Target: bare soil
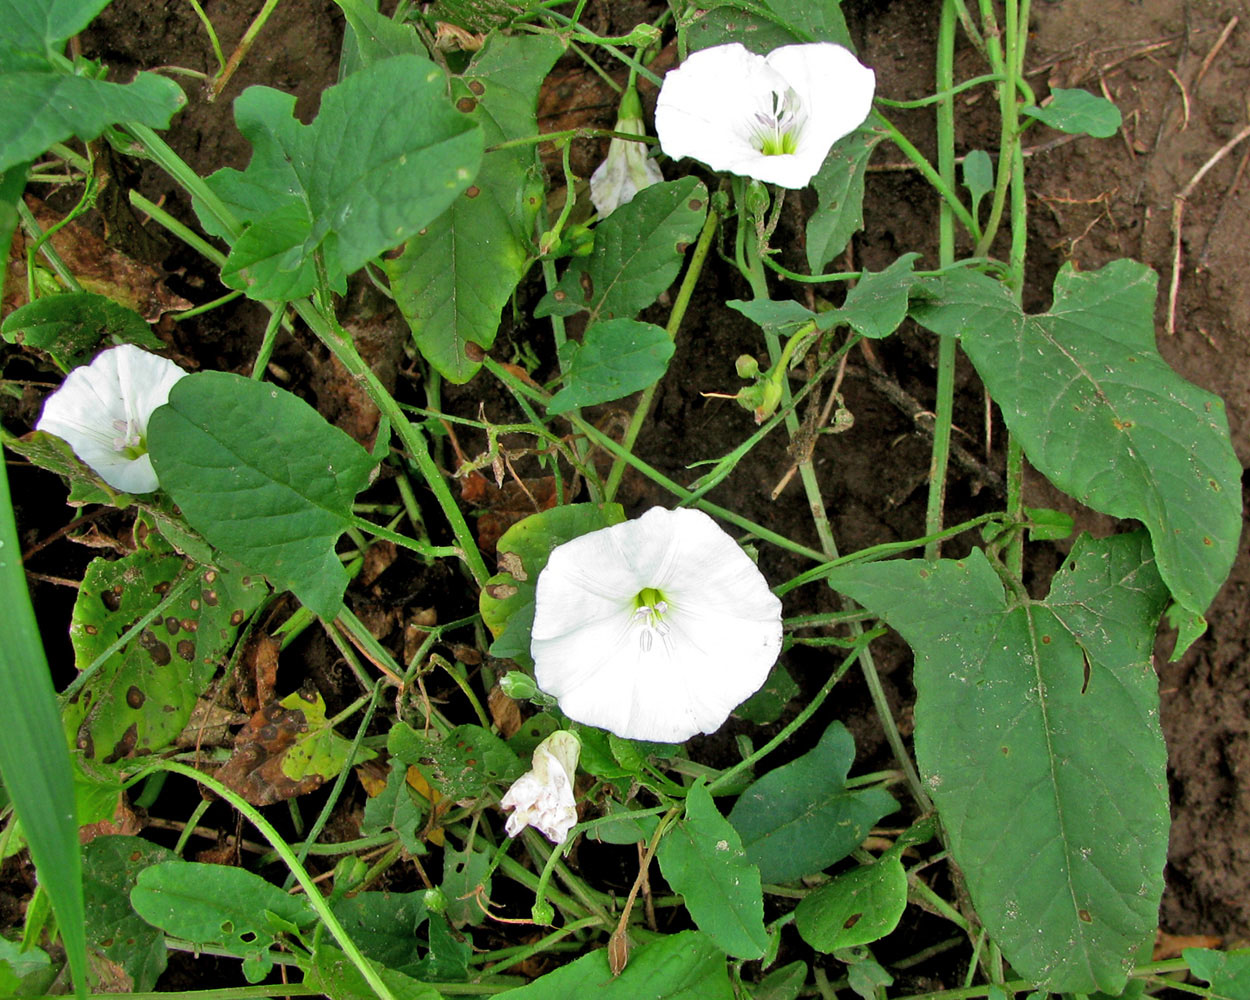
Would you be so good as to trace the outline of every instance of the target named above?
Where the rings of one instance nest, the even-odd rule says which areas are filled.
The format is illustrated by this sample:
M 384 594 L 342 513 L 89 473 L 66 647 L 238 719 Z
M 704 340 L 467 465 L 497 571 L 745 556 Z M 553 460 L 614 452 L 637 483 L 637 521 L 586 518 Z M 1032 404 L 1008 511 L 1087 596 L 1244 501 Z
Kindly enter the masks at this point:
M 1124 128 L 1113 139 L 1072 138 L 1038 127 L 1028 141 L 1030 309 L 1046 308 L 1054 275 L 1066 260 L 1088 270 L 1125 255 L 1143 260 L 1160 272 L 1159 347 L 1184 377 L 1225 397 L 1238 455 L 1250 462 L 1250 246 L 1244 237 L 1250 200 L 1250 139 L 1230 150 L 1195 184 L 1192 178 L 1250 122 L 1250 20 L 1241 0 L 1041 0 L 1033 5 L 1028 69 L 1034 91 L 1076 86 L 1108 94 L 1124 113 Z M 1178 663 L 1165 662 L 1172 636 L 1163 635 L 1157 657 L 1170 759 L 1173 831 L 1161 926 L 1174 935 L 1213 935 L 1232 945 L 1250 932 L 1250 661 L 1247 657 L 1250 557 L 1244 544 L 1229 581 L 1209 613 L 1210 629 Z M 923 332 L 907 330 L 851 360 L 843 390 L 856 424 L 842 435 L 821 437 L 816 453 L 818 473 L 842 551 L 921 534 L 929 442 L 906 397 L 922 411 L 932 405 L 936 346 Z M 753 327 L 719 303 L 749 293 L 731 270 L 714 261 L 704 276 L 638 454 L 680 482 L 695 478 L 689 463 L 721 456 L 755 429 L 750 416 L 730 401 L 703 398 L 701 391 L 735 391 L 734 357 L 760 348 Z M 229 104 L 247 86 L 260 83 L 295 93 L 303 120 L 315 115 L 318 93 L 335 81 L 342 19 L 333 3 L 282 3 L 221 97 L 212 103 L 195 86 L 166 138 L 198 172 L 245 165 L 251 150 L 234 128 Z M 189 5 L 152 0 L 116 0 L 81 38 L 82 52 L 109 64 L 118 80 L 141 68 L 176 64 L 211 73 L 216 67 L 203 28 Z M 938 5 L 911 0 L 846 0 L 844 5 L 864 63 L 875 67 L 882 95 L 906 99 L 931 92 Z M 854 241 L 848 263 L 877 270 L 911 249 L 936 260 L 936 200 L 924 181 L 883 145 L 868 175 L 864 231 Z M 401 557 L 373 582 L 348 593 L 358 612 L 373 615 L 380 638 L 399 647 L 412 616 L 431 606 L 444 621 L 473 609 L 475 597 L 451 573 L 422 570 Z M 200 257 L 137 218 L 119 197 L 106 202 L 91 225 L 117 252 L 154 268 L 166 290 L 198 305 L 223 291 Z M 816 542 L 798 482 L 770 498 L 791 463 L 782 438 L 766 440 L 712 498 L 797 540 Z M 238 301 L 195 320 L 158 325 L 172 349 L 188 366 L 249 371 L 266 322 L 260 308 Z M 280 340 L 272 375 L 364 441 L 373 433 L 375 418 L 311 338 L 298 333 Z M 999 421 L 987 446 L 982 389 L 968 365 L 959 367 L 957 420 L 963 445 L 991 471 L 953 468 L 948 519 L 954 522 L 996 505 L 1005 436 Z M 73 591 L 55 580 L 73 579 L 94 551 L 57 540 L 30 558 L 33 593 L 55 668 L 63 680 L 73 672 L 65 631 Z M 405 353 L 405 326 L 377 296 L 359 288 L 342 308 L 400 398 L 422 400 L 418 369 Z M 615 108 L 608 92 L 578 61 L 560 63 L 539 104 L 542 128 L 565 127 L 571 119 L 611 126 Z M 14 469 L 15 500 L 25 548 L 39 544 L 74 517 L 59 481 L 35 471 Z M 334 650 L 312 640 L 278 678 L 284 694 L 310 672 L 334 709 L 356 696 L 350 675 L 336 665 Z M 866 691 L 851 682 L 829 712 L 852 728 L 865 767 L 888 760 Z M 196 221 L 180 191 L 154 167 L 114 160 L 112 187 L 135 187 L 189 225 Z M 996 147 L 996 112 L 987 90 L 960 96 L 958 152 Z M 442 390 L 448 411 L 500 421 L 510 417 L 510 402 L 483 380 Z M 896 638 L 878 643 L 879 662 L 895 712 L 906 723 L 911 696 L 909 652 Z M 507 323 L 493 352 L 503 360 L 532 350 L 549 373 L 553 358 L 543 326 Z M 203 5 L 229 55 L 258 5 L 211 0 Z M 1110 519 L 1079 509 L 1033 474 L 1027 502 L 1070 510 L 1082 528 L 1101 534 L 1117 528 Z M 593 9 L 592 26 L 609 34 L 655 14 L 649 4 L 604 2 Z M 1167 333 L 1174 254 L 1173 199 L 1186 188 L 1173 334 Z M 41 388 L 0 409 L 6 427 L 24 432 L 38 415 Z M 667 499 L 647 481 L 628 478 L 621 497 L 632 514 Z M 932 114 L 920 109 L 892 117 L 931 156 Z M 1062 558 L 1063 546 L 1034 546 L 1029 572 L 1042 587 Z M 732 752 L 732 729 L 696 742 L 692 752 L 712 761 Z M 834 595 L 805 587 L 787 612 L 832 610 Z M 791 661 L 803 689 L 813 690 L 828 664 L 814 656 Z M 805 568 L 791 557 L 765 551 L 760 565 L 772 580 Z M 802 268 L 801 228 L 778 234 L 786 265 Z M 604 150 L 586 141 L 575 146 L 573 167 L 586 178 Z M 7 377 L 51 381 L 55 377 L 7 354 Z M 111 514 L 96 521 L 96 541 L 124 536 L 124 518 Z M 958 51 L 957 78 L 984 72 L 973 49 Z M 55 209 L 72 204 L 71 193 L 40 192 Z M 485 441 L 461 435 L 469 456 L 485 449 Z M 520 291 L 522 305 L 538 293 L 532 278 Z M 773 293 L 808 300 L 808 286 Z M 618 411 L 605 407 L 599 420 L 610 427 Z

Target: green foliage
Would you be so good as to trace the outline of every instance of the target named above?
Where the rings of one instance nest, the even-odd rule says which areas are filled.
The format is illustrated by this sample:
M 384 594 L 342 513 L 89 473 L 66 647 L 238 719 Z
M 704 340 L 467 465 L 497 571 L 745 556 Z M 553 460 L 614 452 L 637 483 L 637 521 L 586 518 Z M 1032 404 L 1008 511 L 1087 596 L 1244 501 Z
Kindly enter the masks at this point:
M 1118 108 L 1108 99 L 1094 95 L 1082 89 L 1068 89 L 1054 88 L 1050 102 L 1044 106 L 1033 105 L 1022 108 L 1022 113 L 1041 121 L 1047 125 L 1065 133 L 1084 134 L 1100 138 L 1106 138 L 1115 135 L 1122 123 L 1122 117 Z
M 70 634 L 78 670 L 85 670 L 136 621 L 161 605 L 170 589 L 190 572 L 197 580 L 175 600 L 165 604 L 159 617 L 103 663 L 64 710 L 65 727 L 73 743 L 86 757 L 110 763 L 127 756 L 159 752 L 170 746 L 186 725 L 198 699 L 212 679 L 242 624 L 268 595 L 262 579 L 245 577 L 241 572 L 202 567 L 191 568 L 156 535 L 150 535 L 145 546 L 117 560 L 94 559 L 87 568 L 75 602 Z
M 621 505 L 567 504 L 525 518 L 507 531 L 498 542 L 500 572 L 490 578 L 478 599 L 483 620 L 496 638 L 490 649 L 493 656 L 511 658 L 528 667 L 533 665 L 529 653 L 530 632 L 533 624 L 535 586 L 553 548 L 573 538 L 623 521 L 625 517 Z
M 311 962 L 306 968 L 305 983 L 319 990 L 332 1000 L 376 1000 L 377 991 L 365 980 L 364 976 L 342 951 L 321 941 L 313 953 Z M 441 995 L 436 988 L 376 961 L 372 961 L 373 969 L 391 992 L 394 1000 L 440 1000 Z
M 336 901 L 333 906 L 334 914 L 366 957 L 386 968 L 407 974 L 416 963 L 415 946 L 417 931 L 428 919 L 422 891 L 408 893 L 367 891 L 353 894 Z
M 389 829 L 397 833 L 405 849 L 412 855 L 424 853 L 424 848 L 418 835 L 424 811 L 407 782 L 407 764 L 392 758 L 384 790 L 366 802 L 361 827 L 362 836 L 372 836 Z
M 1031 463 L 1060 489 L 1102 513 L 1140 520 L 1150 532 L 1160 574 L 1176 598 L 1190 611 L 1200 613 L 1209 605 L 1233 563 L 1241 530 L 1240 465 L 1231 445 L 1223 401 L 1179 377 L 1155 348 L 1153 314 L 1157 276 L 1148 267 L 1130 260 L 1118 260 L 1093 273 L 1079 273 L 1066 264 L 1056 277 L 1051 311 L 1037 315 L 1025 315 L 1000 283 L 968 271 L 952 272 L 929 286 L 938 298 L 913 303 L 912 314 L 933 332 L 957 335 Z
M 891 850 L 875 863 L 863 865 L 836 877 L 801 900 L 795 912 L 795 926 L 805 941 L 819 951 L 827 953 L 876 941 L 895 929 L 907 904 L 908 886 L 899 851 Z
M 768 941 L 763 919 L 763 901 L 759 870 L 746 859 L 737 830 L 721 816 L 705 784 L 696 784 L 687 795 L 685 817 L 664 835 L 657 854 L 662 873 L 672 888 L 683 895 L 686 906 L 699 929 L 727 954 L 744 959 L 757 959 L 765 953 Z
M 791 700 L 798 696 L 800 689 L 785 666 L 778 662 L 770 671 L 768 678 L 758 691 L 733 711 L 734 716 L 756 724 L 762 725 L 777 721 Z
M 573 259 L 556 288 L 543 297 L 534 311 L 536 318 L 550 315 L 569 316 L 587 310 L 590 323 L 619 317 L 632 318 L 669 287 L 678 274 L 686 248 L 695 241 L 707 213 L 707 188 L 694 177 L 652 185 L 639 192 L 629 203 L 622 205 L 596 227 L 594 249 L 590 257 Z
M 840 0 L 817 4 L 806 3 L 801 0 L 761 0 L 755 3 L 737 3 L 730 1 L 692 7 L 692 15 L 686 25 L 688 44 L 692 51 L 722 44 L 738 42 L 757 54 L 765 54 L 780 46 L 813 41 L 832 41 L 854 51 L 854 46 L 840 7 Z
M 972 150 L 965 155 L 962 170 L 962 178 L 971 195 L 971 215 L 977 217 L 979 205 L 984 196 L 992 191 L 995 185 L 995 179 L 993 165 L 990 155 L 985 150 Z
M 819 273 L 827 263 L 843 252 L 853 234 L 864 227 L 862 209 L 865 170 L 874 148 L 885 137 L 881 133 L 860 129 L 837 141 L 811 183 L 816 189 L 818 205 L 808 218 L 806 229 L 806 249 L 808 265 L 813 274 Z
M 439 886 L 449 900 L 444 915 L 456 926 L 481 924 L 486 918 L 485 901 L 490 898 L 491 880 L 489 874 L 491 867 L 491 856 L 489 852 L 467 848 L 456 851 L 449 846 L 443 849 L 443 879 Z
M 740 835 L 749 860 L 758 865 L 764 883 L 786 882 L 818 872 L 844 857 L 862 842 L 874 823 L 897 808 L 895 800 L 879 787 L 855 791 L 848 789 L 845 782 L 855 754 L 853 737 L 839 721 L 829 726 L 814 749 L 790 763 L 772 770 L 745 789 L 728 816 Z
M 135 992 L 150 992 L 168 963 L 164 934 L 135 913 L 129 899 L 140 871 L 155 864 L 175 859 L 175 855 L 167 849 L 138 837 L 106 835 L 94 838 L 83 850 L 83 876 L 87 934 L 91 950 L 123 968 Z
M 104 82 L 102 68 L 83 61 L 72 64 L 62 54 L 66 40 L 86 27 L 108 0 L 0 0 L 0 105 L 6 112 L 0 119 L 0 172 L 37 158 L 54 143 L 73 137 L 91 141 L 112 123 L 131 121 L 163 128 L 186 101 L 175 82 L 151 73 L 141 73 L 127 86 Z
M 118 304 L 104 296 L 88 292 L 44 296 L 11 312 L 0 325 L 0 333 L 9 343 L 18 343 L 44 351 L 65 371 L 90 361 L 102 341 L 108 339 L 107 347 L 127 342 L 151 350 L 161 350 L 166 346 L 153 333 L 146 321 L 132 310 Z
M 554 415 L 579 407 L 612 401 L 657 382 L 664 374 L 675 349 L 673 341 L 663 328 L 623 317 L 597 323 L 586 329 L 582 342 L 568 340 L 560 347 L 559 354 L 565 382 L 548 405 L 548 412 Z
M 1045 601 L 1004 593 L 1001 581 L 980 550 L 961 561 L 902 561 L 836 569 L 829 585 L 854 598 L 900 631 L 916 653 L 915 739 L 918 762 L 979 915 L 1019 974 L 1054 991 L 1120 993 L 1139 941 L 1155 927 L 1167 844 L 1166 750 L 1159 727 L 1157 683 L 1150 661 L 1153 635 L 1167 596 L 1145 536 L 1139 533 L 1095 541 L 1083 535 L 1060 570 Z M 1010 836 L 1003 836 L 1002 817 L 1012 816 Z
M 218 865 L 171 860 L 141 870 L 129 897 L 136 913 L 149 923 L 168 934 L 202 945 L 215 945 L 243 959 L 243 972 L 249 982 L 259 982 L 273 968 L 269 950 L 286 926 L 308 927 L 316 918 L 304 897 L 289 894 L 244 869 Z
M 485 351 L 493 345 L 502 309 L 531 264 L 533 229 L 544 195 L 544 180 L 530 145 L 486 152 L 473 185 L 444 212 L 408 240 L 402 255 L 386 263 L 396 301 L 408 322 L 422 355 L 445 377 L 460 384 L 473 376 L 481 365 L 480 351 L 470 358 L 471 344 Z M 531 135 L 537 131 L 535 108 L 539 87 L 564 46 L 554 37 L 522 35 L 511 37 L 495 35 L 475 57 L 465 73 L 451 79 L 451 97 L 465 120 L 479 126 L 488 146 Z
M 172 388 L 169 403 L 152 414 L 147 433 L 152 460 L 163 488 L 172 496 L 189 522 L 215 547 L 253 572 L 264 573 L 277 589 L 291 589 L 306 607 L 329 620 L 340 612 L 348 577 L 333 549 L 340 534 L 352 524 L 351 504 L 366 482 L 373 463 L 367 452 L 296 396 L 273 386 L 223 372 L 204 372 L 184 377 Z
M 86 952 L 81 865 L 75 817 L 75 795 L 69 753 L 62 735 L 55 693 L 26 584 L 21 557 L 22 548 L 15 523 L 4 462 L 0 461 L 0 608 L 4 608 L 4 640 L 0 644 L 0 771 L 6 792 L 25 833 L 41 885 L 54 905 L 78 996 L 86 990 Z
M 821 327 L 827 326 L 834 315 L 864 337 L 880 339 L 890 335 L 901 325 L 907 314 L 909 293 L 919 279 L 913 273 L 914 262 L 921 256 L 916 253 L 907 253 L 900 256 L 883 271 L 875 273 L 865 271 L 857 283 L 848 293 L 842 307 L 833 314 L 828 313 L 821 315 Z
M 42 949 L 35 946 L 24 949 L 17 943 L 0 937 L 0 996 L 24 996 L 46 994 L 59 971 L 51 962 L 49 955 Z
M 1246 1000 L 1250 995 L 1250 949 L 1239 949 L 1226 952 L 1197 948 L 1187 948 L 1181 953 L 1194 975 L 1207 981 L 1210 985 L 1212 1000 Z
M 525 772 L 526 766 L 508 745 L 488 730 L 476 725 L 464 725 L 453 728 L 446 736 L 418 732 L 401 720 L 393 726 L 387 740 L 388 751 L 405 764 L 417 767 L 430 785 L 445 797 L 454 800 L 475 798 L 484 794 L 492 783 L 508 784 Z
M 323 93 L 318 117 L 307 127 L 293 117 L 295 97 L 264 87 L 251 87 L 235 101 L 236 124 L 253 145 L 253 158 L 244 172 L 224 168 L 208 178 L 208 185 L 249 227 L 235 243 L 222 274 L 226 284 L 258 299 L 299 298 L 316 288 L 315 253 L 321 252 L 328 279 L 334 286 L 378 254 L 399 244 L 436 219 L 474 180 L 482 156 L 482 131 L 446 101 L 444 74 L 432 63 L 415 55 L 400 55 L 373 63 Z M 201 223 L 216 235 L 227 236 L 200 207 Z
M 307 777 L 315 776 L 330 782 L 345 768 L 376 757 L 375 751 L 361 747 L 353 758 L 351 751 L 351 741 L 336 734 L 326 718 L 326 705 L 320 693 L 315 691 L 306 696 L 303 692 L 294 692 L 278 702 L 282 707 L 302 712 L 308 728 L 283 755 L 281 766 L 283 774 L 296 783 Z
M 551 972 L 530 984 L 498 995 L 509 1000 L 555 1000 L 592 995 L 598 1000 L 732 1000 L 733 994 L 726 968 L 724 955 L 708 937 L 696 931 L 686 931 L 660 938 L 632 952 L 627 966 L 621 974 L 614 976 L 609 968 L 605 949 L 599 949 Z

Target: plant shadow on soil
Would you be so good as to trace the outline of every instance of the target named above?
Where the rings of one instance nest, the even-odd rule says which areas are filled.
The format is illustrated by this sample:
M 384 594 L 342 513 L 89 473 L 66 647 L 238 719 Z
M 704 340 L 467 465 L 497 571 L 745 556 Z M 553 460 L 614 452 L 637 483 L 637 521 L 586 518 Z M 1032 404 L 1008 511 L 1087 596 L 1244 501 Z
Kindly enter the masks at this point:
M 1124 129 L 1110 140 L 1066 137 L 1039 127 L 1027 141 L 1030 232 L 1026 309 L 1045 309 L 1055 272 L 1067 260 L 1088 271 L 1122 255 L 1142 259 L 1161 273 L 1159 348 L 1180 374 L 1226 399 L 1237 455 L 1250 462 L 1250 249 L 1243 237 L 1250 200 L 1249 142 L 1233 150 L 1197 184 L 1185 207 L 1176 333 L 1165 335 L 1173 199 L 1201 166 L 1245 124 L 1250 86 L 1250 23 L 1241 23 L 1217 46 L 1239 0 L 1053 0 L 1035 5 L 1027 66 L 1032 87 L 1077 86 L 1107 93 L 1124 112 Z M 1209 613 L 1210 631 L 1177 663 L 1166 663 L 1173 636 L 1163 635 L 1157 654 L 1173 807 L 1173 831 L 1160 926 L 1174 935 L 1212 935 L 1230 946 L 1250 934 L 1250 801 L 1241 786 L 1250 774 L 1249 554 L 1244 544 L 1229 581 Z M 852 354 L 841 389 L 855 425 L 841 435 L 820 435 L 813 458 L 841 551 L 922 534 L 929 446 L 925 410 L 932 405 L 936 344 L 913 327 Z M 750 294 L 736 272 L 712 255 L 678 340 L 677 351 L 637 450 L 640 457 L 680 483 L 696 477 L 689 464 L 724 455 L 755 429 L 749 412 L 701 393 L 737 391 L 734 357 L 764 351 L 755 327 L 720 303 Z M 251 149 L 234 128 L 229 102 L 257 82 L 297 94 L 302 119 L 315 115 L 317 95 L 335 81 L 342 22 L 336 6 L 320 3 L 282 4 L 218 102 L 195 90 L 166 137 L 198 172 L 245 165 Z M 135 69 L 168 64 L 215 70 L 205 35 L 190 6 L 147 0 L 116 0 L 82 38 L 82 49 L 124 79 Z M 878 271 L 907 250 L 936 261 L 936 198 L 883 144 L 868 172 L 864 231 L 855 237 L 846 264 Z M 875 68 L 881 94 L 900 99 L 932 92 L 936 3 L 847 1 L 843 4 L 863 61 Z M 476 598 L 452 571 L 428 569 L 401 554 L 369 585 L 354 585 L 348 599 L 384 642 L 398 649 L 415 612 L 433 606 L 442 622 L 473 612 Z M 710 497 L 800 542 L 817 544 L 798 480 L 770 499 L 791 463 L 782 434 L 774 433 Z M 280 339 L 270 374 L 362 441 L 373 435 L 377 413 L 312 338 L 299 331 Z M 118 252 L 151 266 L 170 290 L 199 305 L 222 293 L 210 265 L 130 214 L 123 199 L 104 199 L 93 224 Z M 969 364 L 958 367 L 956 420 L 963 445 L 992 471 L 952 465 L 947 523 L 999 508 L 1005 432 L 996 419 L 987 453 L 983 392 Z M 260 307 L 239 301 L 182 324 L 162 319 L 157 328 L 186 367 L 249 371 L 266 321 Z M 398 398 L 424 404 L 417 368 L 405 353 L 407 329 L 381 297 L 362 285 L 341 304 L 344 322 Z M 47 578 L 76 578 L 94 551 L 58 540 L 30 562 L 36 610 L 60 684 L 73 673 L 66 631 L 73 591 Z M 616 112 L 611 92 L 576 60 L 560 62 L 539 102 L 543 130 L 585 123 L 610 128 Z M 834 717 L 856 737 L 859 771 L 891 766 L 866 688 L 852 676 L 774 763 L 805 751 Z M 58 479 L 15 468 L 12 484 L 24 549 L 38 544 L 74 517 Z M 327 641 L 309 637 L 280 677 L 284 694 L 310 676 L 335 712 L 359 691 Z M 466 386 L 443 386 L 446 412 L 503 423 L 518 416 L 509 397 L 483 375 Z M 910 652 L 892 635 L 873 645 L 890 704 L 906 735 L 911 702 Z M 961 95 L 957 108 L 958 152 L 996 148 L 997 118 L 988 90 Z M 554 371 L 549 334 L 543 322 L 516 322 L 508 309 L 493 355 L 504 361 L 531 351 L 544 378 Z M 114 160 L 113 187 L 134 186 L 190 226 L 196 224 L 185 198 L 155 168 Z M 627 891 L 636 857 L 589 846 L 573 861 L 603 887 Z M 1056 493 L 1035 474 L 1029 477 L 1027 503 L 1069 510 L 1082 529 L 1105 535 L 1120 526 Z M 603 2 L 587 12 L 592 29 L 621 33 L 658 13 L 654 4 Z M 717 765 L 736 760 L 735 733 L 773 734 L 731 721 L 720 733 L 691 742 L 691 755 Z M 832 653 L 795 648 L 788 662 L 806 697 L 827 677 Z M 208 9 L 228 54 L 253 15 L 240 4 Z M 1028 584 L 1043 592 L 1067 545 L 1031 545 Z M 671 499 L 653 484 L 631 474 L 619 496 L 631 515 Z M 786 597 L 786 614 L 835 610 L 836 594 L 810 585 Z M 37 416 L 43 390 L 32 389 L 0 412 L 8 428 L 25 432 Z M 932 114 L 920 110 L 896 113 L 897 124 L 926 152 L 933 150 Z M 803 270 L 802 227 L 785 223 L 775 239 L 784 265 Z M 918 990 L 957 985 L 963 967 L 927 965 L 911 984 Z M 760 568 L 775 582 L 806 568 L 797 558 L 763 548 Z M 584 140 L 573 147 L 574 172 L 587 178 L 604 152 L 603 144 Z M 903 932 L 912 951 L 945 931 L 921 914 Z M 50 381 L 56 376 L 6 351 L 6 377 Z M 125 536 L 125 516 L 108 513 L 93 525 L 96 540 Z M 984 72 L 974 51 L 960 41 L 956 79 Z M 604 429 L 619 428 L 628 400 L 591 412 Z M 23 896 L 28 873 L 9 864 L 4 899 Z M 774 282 L 773 295 L 812 303 L 810 287 Z M 465 429 L 459 443 L 470 457 L 486 448 L 485 438 Z M 219 803 L 204 822 L 230 832 L 235 822 Z M 532 304 L 541 289 L 532 275 L 518 292 L 520 305 Z M 158 803 L 164 817 L 183 819 L 192 805 Z M 40 192 L 58 210 L 72 204 L 72 193 Z M 945 546 L 945 555 L 961 556 L 972 543 L 966 535 Z M 340 818 L 346 838 L 360 803 L 349 802 Z M 517 455 L 520 475 L 536 475 L 534 459 Z M 812 207 L 809 193 L 791 193 L 791 206 Z M 663 302 L 642 318 L 664 323 Z M 661 70 L 675 60 L 671 45 L 661 57 Z M 655 89 L 643 88 L 644 103 L 653 108 Z M 458 464 L 445 446 L 444 468 Z

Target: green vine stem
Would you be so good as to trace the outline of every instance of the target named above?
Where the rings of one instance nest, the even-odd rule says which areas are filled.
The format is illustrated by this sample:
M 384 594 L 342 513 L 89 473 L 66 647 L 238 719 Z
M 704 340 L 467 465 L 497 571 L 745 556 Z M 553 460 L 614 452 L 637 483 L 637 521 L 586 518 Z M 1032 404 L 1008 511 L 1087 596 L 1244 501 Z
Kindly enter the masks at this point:
M 924 533 L 933 537 L 941 530 L 943 518 L 954 404 L 954 381 L 957 342 L 953 335 L 940 335 L 939 344 L 934 424 Z M 944 0 L 941 11 L 936 64 L 936 86 L 939 92 L 951 91 L 953 83 L 953 73 L 956 14 L 954 0 Z M 938 172 L 946 187 L 955 191 L 954 112 L 953 96 L 947 96 L 937 103 Z M 953 219 L 951 202 L 944 198 L 939 204 L 939 267 L 952 265 L 955 256 Z M 925 558 L 933 562 L 940 554 L 940 542 L 935 538 L 925 546 Z
M 670 339 L 675 340 L 707 257 L 720 217 L 714 208 L 709 207 L 708 214 L 694 250 L 665 328 Z M 635 443 L 651 407 L 659 381 L 644 390 L 635 408 L 622 442 L 624 449 L 632 453 Z M 608 502 L 613 500 L 624 473 L 626 463 L 618 456 L 613 462 L 604 489 L 604 500 Z

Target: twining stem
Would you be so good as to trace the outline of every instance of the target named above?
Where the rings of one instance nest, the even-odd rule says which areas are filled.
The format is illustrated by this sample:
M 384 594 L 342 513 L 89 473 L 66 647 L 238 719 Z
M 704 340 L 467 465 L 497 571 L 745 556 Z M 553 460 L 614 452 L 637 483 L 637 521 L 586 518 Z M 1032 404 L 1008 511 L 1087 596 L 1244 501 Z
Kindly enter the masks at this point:
M 935 406 L 935 418 L 931 456 L 925 526 L 925 535 L 936 536 L 942 527 L 953 413 L 956 338 L 952 335 L 940 335 Z M 948 188 L 955 191 L 954 111 L 953 96 L 948 96 L 937 103 L 938 173 Z M 936 86 L 939 92 L 951 90 L 953 82 L 954 43 L 956 12 L 954 0 L 944 0 L 940 19 L 936 65 Z M 954 262 L 954 223 L 950 201 L 944 199 L 939 202 L 939 267 L 946 267 Z M 925 559 L 937 560 L 941 543 L 935 538 L 925 546 Z
M 670 340 L 675 340 L 707 256 L 720 218 L 714 208 L 709 208 L 708 214 L 694 250 L 665 328 Z M 632 453 L 636 440 L 649 413 L 658 385 L 658 381 L 644 390 L 636 406 L 624 436 L 622 445 L 625 450 Z M 609 502 L 613 500 L 624 473 L 626 463 L 618 456 L 613 462 L 604 489 L 604 500 Z
M 979 240 L 981 236 L 981 229 L 954 189 L 908 139 L 878 109 L 874 113 L 877 121 L 886 127 L 890 139 L 935 189 L 942 199 L 974 238 Z

